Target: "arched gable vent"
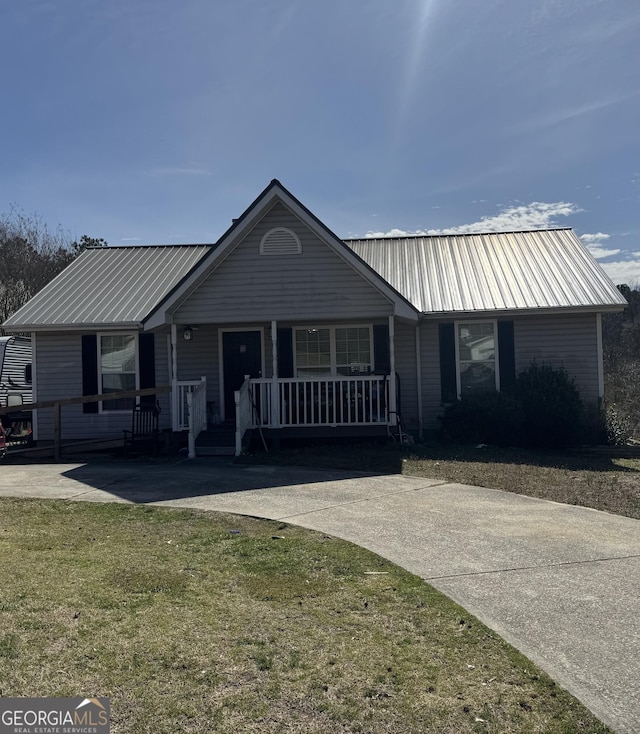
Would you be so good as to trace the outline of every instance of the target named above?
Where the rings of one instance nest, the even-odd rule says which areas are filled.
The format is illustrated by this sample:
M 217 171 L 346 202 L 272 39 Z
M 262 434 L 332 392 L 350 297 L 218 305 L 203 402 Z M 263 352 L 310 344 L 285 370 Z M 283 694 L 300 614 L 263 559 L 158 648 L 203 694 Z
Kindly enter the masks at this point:
M 260 245 L 260 255 L 283 255 L 300 254 L 302 250 L 300 240 L 296 233 L 287 228 L 281 227 L 277 227 L 268 231 L 262 238 Z

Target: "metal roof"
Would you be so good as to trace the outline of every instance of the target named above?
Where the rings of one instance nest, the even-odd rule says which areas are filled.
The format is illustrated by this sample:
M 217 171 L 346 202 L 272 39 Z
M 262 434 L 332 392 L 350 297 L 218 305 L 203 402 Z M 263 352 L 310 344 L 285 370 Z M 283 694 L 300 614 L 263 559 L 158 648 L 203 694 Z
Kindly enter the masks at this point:
M 605 273 L 571 229 L 550 229 L 524 232 L 495 233 L 345 240 L 346 245 L 420 312 L 430 314 L 569 308 L 599 310 L 618 309 L 627 303 Z M 25 331 L 48 329 L 138 326 L 175 291 L 216 246 L 210 245 L 163 245 L 91 248 L 82 253 L 76 260 L 5 322 L 5 329 Z
M 211 245 L 143 246 L 89 248 L 3 324 L 6 329 L 36 330 L 40 327 L 55 328 L 107 325 L 139 325 L 163 299 L 171 292 L 205 255 L 213 249 Z
M 626 305 L 626 301 L 606 274 L 572 230 L 564 228 L 520 232 L 378 238 L 345 240 L 346 244 L 422 313 L 478 312 L 482 311 L 563 308 L 609 307 Z

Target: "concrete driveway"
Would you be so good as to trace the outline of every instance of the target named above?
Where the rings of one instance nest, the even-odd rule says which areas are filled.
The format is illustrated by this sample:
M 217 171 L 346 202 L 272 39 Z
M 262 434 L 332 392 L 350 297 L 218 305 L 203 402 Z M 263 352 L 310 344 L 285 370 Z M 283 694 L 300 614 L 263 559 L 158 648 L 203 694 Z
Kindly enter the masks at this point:
M 640 521 L 498 491 L 402 475 L 377 475 L 295 468 L 236 466 L 225 460 L 200 459 L 172 464 L 101 463 L 0 465 L 0 496 L 41 497 L 101 502 L 136 502 L 230 512 L 281 520 L 344 538 L 374 551 L 418 575 L 455 600 L 533 660 L 615 730 L 635 734 L 640 731 Z

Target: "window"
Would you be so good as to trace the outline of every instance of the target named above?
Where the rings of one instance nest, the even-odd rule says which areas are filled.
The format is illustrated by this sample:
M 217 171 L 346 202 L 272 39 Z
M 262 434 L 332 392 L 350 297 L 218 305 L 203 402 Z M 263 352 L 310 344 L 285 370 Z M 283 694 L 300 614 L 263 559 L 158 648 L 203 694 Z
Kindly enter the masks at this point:
M 371 335 L 369 327 L 335 328 L 336 356 L 336 370 L 338 374 L 345 376 L 367 374 L 371 373 Z
M 331 347 L 330 328 L 312 328 L 310 329 L 299 329 L 295 331 L 295 349 L 297 373 L 298 377 L 321 375 L 331 375 Z
M 371 326 L 353 326 L 351 327 L 324 327 L 301 329 L 296 329 L 294 342 L 296 377 L 335 376 L 353 376 L 366 375 L 372 373 L 372 343 Z
M 459 396 L 495 391 L 498 387 L 498 376 L 496 366 L 496 335 L 495 322 L 469 322 L 456 324 L 456 348 L 458 368 L 458 392 Z
M 99 374 L 99 393 L 106 393 L 137 389 L 136 348 L 136 337 L 132 334 L 119 334 L 117 335 L 100 335 L 99 340 L 98 370 Z M 101 402 L 101 411 L 127 411 L 132 410 L 135 404 L 135 398 L 113 399 Z

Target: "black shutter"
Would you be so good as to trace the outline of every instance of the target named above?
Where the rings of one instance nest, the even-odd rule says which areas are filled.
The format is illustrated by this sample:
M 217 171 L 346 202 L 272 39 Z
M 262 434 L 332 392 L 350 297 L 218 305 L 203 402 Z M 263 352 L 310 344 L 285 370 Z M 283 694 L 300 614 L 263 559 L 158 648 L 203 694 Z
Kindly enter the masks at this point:
M 440 376 L 441 384 L 441 399 L 442 403 L 449 403 L 454 402 L 457 398 L 457 380 L 455 350 L 455 331 L 453 323 L 441 323 L 439 327 Z
M 386 375 L 390 374 L 390 359 L 389 336 L 389 331 L 388 324 L 373 325 L 374 366 L 375 366 L 375 374 Z
M 139 361 L 140 389 L 152 388 L 156 386 L 155 377 L 155 342 L 153 333 L 141 333 L 139 336 Z M 140 405 L 155 405 L 156 399 L 155 395 L 140 396 Z
M 98 394 L 99 390 L 98 385 L 98 367 L 97 344 L 97 336 L 94 334 L 82 336 L 82 392 L 83 396 Z M 99 413 L 99 407 L 97 402 L 82 404 L 84 414 Z
M 500 385 L 500 390 L 506 392 L 511 391 L 515 388 L 516 376 L 515 359 L 514 336 L 514 326 L 513 321 L 498 321 L 497 327 L 499 363 Z
M 294 377 L 293 344 L 293 336 L 291 328 L 279 328 L 277 334 L 278 368 L 278 377 L 283 378 L 290 378 Z

